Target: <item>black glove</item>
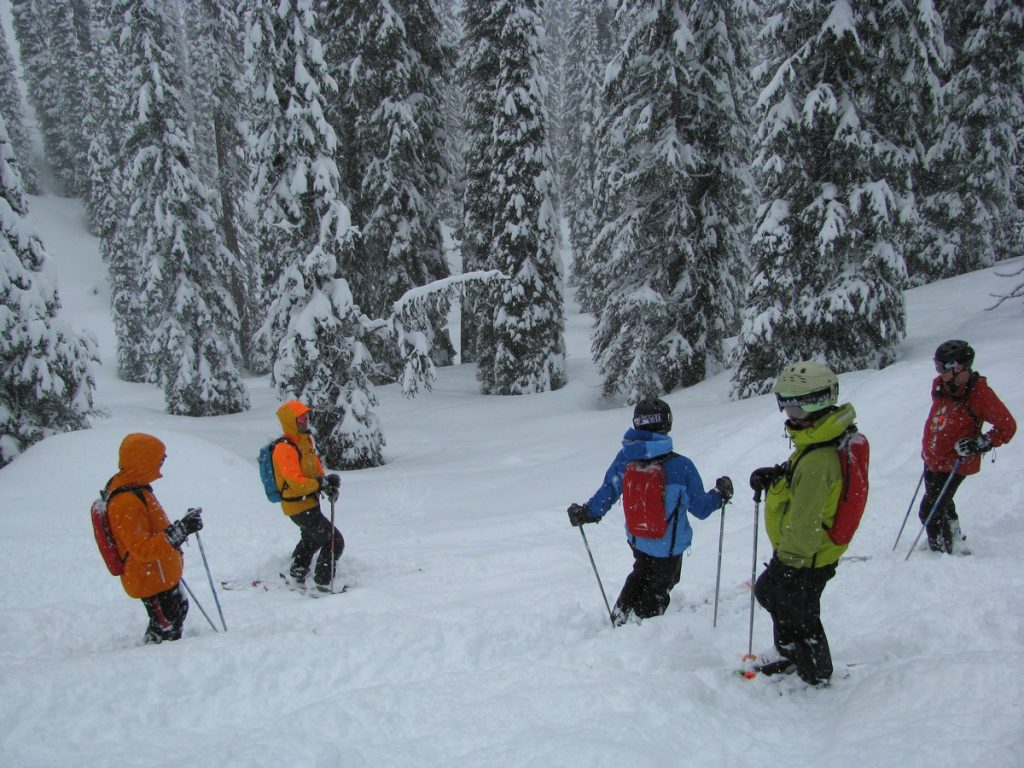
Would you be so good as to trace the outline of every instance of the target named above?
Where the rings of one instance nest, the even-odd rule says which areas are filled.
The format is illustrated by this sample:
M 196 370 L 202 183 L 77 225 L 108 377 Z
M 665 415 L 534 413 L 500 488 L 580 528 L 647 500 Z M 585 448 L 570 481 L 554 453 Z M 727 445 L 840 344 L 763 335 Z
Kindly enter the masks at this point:
M 201 516 L 202 508 L 192 508 L 181 519 L 173 523 L 166 528 L 164 532 L 169 542 L 173 547 L 178 548 L 182 545 L 189 535 L 203 529 L 203 522 Z
M 752 490 L 759 496 L 760 492 L 766 491 L 781 477 L 785 474 L 786 469 L 785 465 L 777 465 L 773 467 L 763 467 L 756 469 L 751 473 L 749 483 Z
M 715 488 L 716 488 L 721 496 L 723 505 L 729 502 L 733 495 L 734 491 L 732 480 L 727 476 L 722 476 L 716 480 Z
M 340 478 L 336 473 L 331 474 L 318 478 L 318 491 L 324 493 L 327 498 L 332 501 L 337 501 L 339 494 L 340 482 Z
M 589 523 L 596 523 L 600 521 L 600 518 L 589 517 L 587 504 L 574 504 L 570 505 L 567 511 L 570 523 L 574 527 Z
M 955 445 L 955 450 L 960 457 L 968 457 L 977 454 L 983 454 L 989 451 L 993 447 L 990 439 L 983 434 L 973 438 L 963 438 L 957 441 Z

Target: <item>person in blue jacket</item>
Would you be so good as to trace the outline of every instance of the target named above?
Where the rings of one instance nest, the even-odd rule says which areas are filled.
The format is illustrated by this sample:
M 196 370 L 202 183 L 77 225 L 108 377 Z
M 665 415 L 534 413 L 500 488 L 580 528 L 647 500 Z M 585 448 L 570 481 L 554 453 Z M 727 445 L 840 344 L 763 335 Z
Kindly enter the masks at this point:
M 634 566 L 621 591 L 612 614 L 613 623 L 620 626 L 631 618 L 642 619 L 662 615 L 670 604 L 670 592 L 680 579 L 683 552 L 691 545 L 693 533 L 686 512 L 704 520 L 729 501 L 734 491 L 729 476 L 719 477 L 713 490 L 705 491 L 698 471 L 690 459 L 673 452 L 672 438 L 668 434 L 672 425 L 672 409 L 661 399 L 644 400 L 635 406 L 632 429 L 626 431 L 619 451 L 605 475 L 603 484 L 586 504 L 572 504 L 568 509 L 569 522 L 574 526 L 599 522 L 619 498 L 623 496 L 628 542 L 634 554 Z M 658 507 L 652 514 L 663 518 L 647 523 L 636 518 L 653 492 L 655 500 L 647 506 Z M 658 477 L 651 486 L 639 473 L 653 469 Z

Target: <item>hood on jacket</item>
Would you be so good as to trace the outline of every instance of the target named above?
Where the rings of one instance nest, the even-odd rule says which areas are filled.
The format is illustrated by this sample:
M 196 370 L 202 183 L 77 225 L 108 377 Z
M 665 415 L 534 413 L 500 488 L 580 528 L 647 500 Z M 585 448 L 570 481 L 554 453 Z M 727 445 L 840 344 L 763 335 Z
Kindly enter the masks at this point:
M 160 469 L 166 455 L 166 449 L 164 443 L 154 436 L 143 433 L 130 433 L 122 440 L 119 451 L 119 461 L 120 477 L 123 482 L 134 485 L 147 485 L 162 476 Z
M 832 440 L 843 434 L 856 418 L 856 413 L 851 403 L 846 403 L 830 411 L 823 417 L 807 428 L 794 428 L 787 423 L 786 431 L 797 447 L 802 447 Z
M 297 400 L 290 400 L 281 405 L 276 412 L 284 433 L 294 438 L 300 434 L 297 423 L 298 417 L 311 411 L 309 407 Z
M 669 435 L 631 428 L 626 431 L 622 440 L 623 453 L 628 460 L 644 460 L 661 456 L 672 451 L 673 447 L 672 439 Z

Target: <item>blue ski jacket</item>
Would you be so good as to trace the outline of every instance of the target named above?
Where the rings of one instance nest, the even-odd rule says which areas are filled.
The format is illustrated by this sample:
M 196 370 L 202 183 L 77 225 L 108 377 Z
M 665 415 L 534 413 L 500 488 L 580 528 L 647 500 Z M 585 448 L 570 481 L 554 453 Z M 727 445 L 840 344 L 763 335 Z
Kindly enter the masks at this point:
M 691 545 L 693 533 L 686 512 L 704 520 L 722 506 L 722 498 L 717 490 L 705 491 L 701 478 L 693 462 L 685 456 L 676 455 L 664 462 L 665 476 L 665 513 L 668 524 L 665 534 L 659 540 L 634 536 L 627 532 L 627 539 L 632 547 L 652 557 L 668 557 L 682 554 Z M 673 447 L 671 436 L 642 430 L 628 429 L 623 438 L 621 449 L 606 472 L 603 484 L 589 500 L 587 514 L 592 517 L 601 519 L 622 495 L 623 479 L 627 464 L 631 461 L 652 459 L 670 453 Z

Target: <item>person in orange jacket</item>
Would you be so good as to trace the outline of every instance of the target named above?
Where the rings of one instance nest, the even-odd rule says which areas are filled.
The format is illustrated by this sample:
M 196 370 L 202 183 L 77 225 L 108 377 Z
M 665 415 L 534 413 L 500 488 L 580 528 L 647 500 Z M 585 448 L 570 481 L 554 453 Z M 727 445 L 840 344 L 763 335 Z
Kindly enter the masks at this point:
M 1016 432 L 1016 423 L 1009 411 L 988 384 L 986 378 L 972 369 L 975 355 L 974 349 L 966 341 L 954 339 L 943 343 L 935 350 L 934 361 L 937 374 L 932 383 L 932 405 L 924 426 L 921 455 L 925 466 L 923 477 L 925 490 L 918 516 L 926 527 L 929 549 L 950 554 L 969 554 L 960 527 L 953 496 L 965 477 L 978 473 L 981 467 L 981 455 L 1010 441 Z M 986 432 L 982 431 L 986 423 L 993 426 Z M 959 459 L 956 474 L 951 477 L 955 465 Z M 928 520 L 933 506 L 935 511 Z
M 282 510 L 300 529 L 300 539 L 293 552 L 288 575 L 281 574 L 287 583 L 304 586 L 314 556 L 319 551 L 314 572 L 315 589 L 322 592 L 329 592 L 336 563 L 343 551 L 345 544 L 343 537 L 321 511 L 319 497 L 322 492 L 333 502 L 338 498 L 340 479 L 337 474 L 325 475 L 323 466 L 317 453 L 309 425 L 310 408 L 296 400 L 291 400 L 281 405 L 276 413 L 283 429 L 283 439 L 277 442 L 272 451 L 275 480 L 282 497 Z
M 189 605 L 180 585 L 183 570 L 183 558 L 180 547 L 188 536 L 202 528 L 201 510 L 191 510 L 173 525 L 153 493 L 151 483 L 162 476 L 160 469 L 166 457 L 165 445 L 158 439 L 145 433 L 132 433 L 123 438 L 119 451 L 119 472 L 107 483 L 104 493 L 109 524 L 123 562 L 122 586 L 129 596 L 141 600 L 149 617 L 149 623 L 143 639 L 146 644 L 180 639 Z

